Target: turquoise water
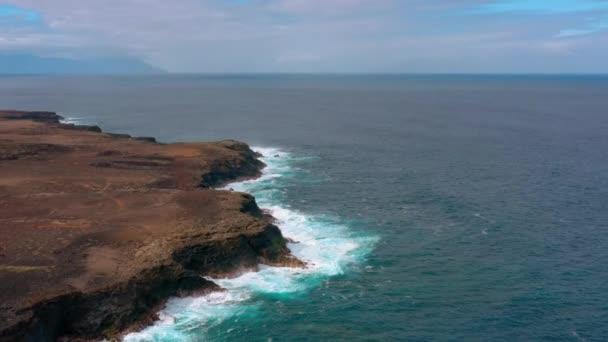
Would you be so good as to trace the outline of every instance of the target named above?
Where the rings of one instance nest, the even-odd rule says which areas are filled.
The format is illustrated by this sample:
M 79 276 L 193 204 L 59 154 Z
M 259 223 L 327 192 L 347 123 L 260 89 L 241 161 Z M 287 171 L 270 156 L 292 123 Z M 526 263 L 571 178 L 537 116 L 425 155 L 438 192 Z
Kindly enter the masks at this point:
M 232 139 L 275 150 L 263 150 L 269 166 L 260 180 L 230 186 L 253 193 L 262 207 L 269 209 L 280 221 L 278 226 L 298 243 L 290 246 L 295 253 L 315 266 L 306 271 L 269 268 L 231 280 L 217 280 L 229 291 L 198 298 L 171 300 L 157 324 L 130 339 L 150 340 L 275 341 L 603 341 L 608 338 L 608 88 L 608 76 L 466 76 L 358 76 L 252 75 L 212 76 L 182 75 L 157 77 L 44 77 L 0 78 L 0 107 L 55 110 L 79 122 L 100 124 L 107 131 L 157 137 L 163 142 Z
M 267 211 L 276 218 L 284 236 L 293 241 L 287 245 L 294 255 L 307 263 L 306 269 L 269 267 L 262 265 L 258 272 L 250 272 L 233 279 L 211 279 L 228 291 L 220 293 L 214 293 L 201 297 L 172 299 L 160 314 L 160 320 L 152 326 L 140 332 L 128 335 L 124 341 L 192 341 L 242 338 L 243 333 L 238 326 L 244 321 L 254 322 L 264 313 L 264 307 L 275 301 L 288 301 L 293 298 L 305 295 L 308 291 L 334 276 L 342 275 L 354 267 L 360 267 L 378 239 L 369 233 L 355 231 L 340 218 L 300 212 L 285 204 L 284 190 L 290 183 L 317 183 L 316 177 L 295 166 L 316 158 L 297 156 L 275 148 L 252 147 L 256 151 L 263 155 L 262 160 L 267 165 L 261 178 L 243 182 L 230 184 L 226 188 L 253 194 L 261 208 Z M 273 334 L 269 333 L 267 338 L 272 339 Z

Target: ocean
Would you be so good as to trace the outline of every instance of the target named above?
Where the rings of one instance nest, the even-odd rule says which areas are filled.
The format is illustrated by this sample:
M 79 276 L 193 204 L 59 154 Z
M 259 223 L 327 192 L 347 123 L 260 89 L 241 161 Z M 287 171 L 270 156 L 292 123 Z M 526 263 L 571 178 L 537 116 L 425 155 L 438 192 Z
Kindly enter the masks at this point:
M 106 131 L 156 137 L 163 142 L 237 139 L 248 143 L 263 154 L 267 167 L 262 178 L 228 186 L 254 194 L 260 206 L 274 214 L 295 255 L 311 264 L 306 270 L 263 267 L 259 272 L 216 281 L 229 291 L 199 297 L 170 300 L 154 325 L 126 337 L 127 341 L 531 341 L 603 341 L 608 339 L 608 76 L 494 75 L 173 75 L 130 77 L 0 77 L 0 108 L 56 111 L 72 122 L 99 125 Z

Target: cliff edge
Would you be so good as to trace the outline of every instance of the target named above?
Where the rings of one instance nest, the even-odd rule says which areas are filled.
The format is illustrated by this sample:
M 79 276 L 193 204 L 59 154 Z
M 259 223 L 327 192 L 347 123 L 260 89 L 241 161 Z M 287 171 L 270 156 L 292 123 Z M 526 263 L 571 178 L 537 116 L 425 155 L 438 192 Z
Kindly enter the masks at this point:
M 259 176 L 263 164 L 246 144 L 233 142 L 159 144 L 152 138 L 140 138 L 102 132 L 99 127 L 62 124 L 58 115 L 51 112 L 0 111 L 0 340 L 46 341 L 116 337 L 118 333 L 150 317 L 168 297 L 222 289 L 201 276 L 228 276 L 256 268 L 259 263 L 281 266 L 302 266 L 301 262 L 291 256 L 281 232 L 272 222 L 272 218 L 261 212 L 252 196 L 243 193 L 215 190 L 211 187 L 232 181 Z

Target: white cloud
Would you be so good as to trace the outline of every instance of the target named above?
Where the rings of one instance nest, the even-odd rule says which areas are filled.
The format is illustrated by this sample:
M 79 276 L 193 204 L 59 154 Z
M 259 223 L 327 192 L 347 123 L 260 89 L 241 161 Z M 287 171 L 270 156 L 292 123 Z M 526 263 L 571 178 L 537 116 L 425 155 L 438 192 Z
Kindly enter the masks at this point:
M 557 64 L 579 55 L 571 53 L 584 48 L 588 67 L 604 68 L 605 49 L 589 44 L 581 46 L 559 40 L 575 40 L 575 37 L 556 39 L 555 34 L 575 21 L 577 17 L 540 20 L 533 18 L 452 15 L 454 10 L 484 2 L 484 0 L 267 0 L 260 1 L 192 0 L 171 1 L 161 0 L 17 0 L 13 5 L 41 12 L 44 25 L 19 30 L 0 26 L 0 49 L 32 51 L 37 53 L 71 55 L 115 55 L 136 57 L 152 64 L 173 71 L 230 72 L 315 71 L 398 71 L 458 71 L 489 69 L 517 71 L 548 55 Z M 562 31 L 562 36 L 572 36 L 574 32 Z

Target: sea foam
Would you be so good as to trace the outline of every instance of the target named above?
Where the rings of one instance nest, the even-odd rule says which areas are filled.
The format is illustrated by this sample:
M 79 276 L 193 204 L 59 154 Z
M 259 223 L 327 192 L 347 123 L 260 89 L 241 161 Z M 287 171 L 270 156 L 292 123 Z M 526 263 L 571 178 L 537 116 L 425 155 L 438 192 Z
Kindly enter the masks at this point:
M 301 179 L 301 170 L 294 168 L 293 164 L 303 158 L 276 148 L 253 148 L 264 156 L 260 158 L 268 165 L 260 178 L 228 185 L 226 189 L 251 193 L 255 196 L 259 206 L 275 217 L 283 235 L 293 241 L 287 245 L 294 255 L 307 263 L 307 268 L 281 268 L 261 265 L 259 271 L 246 273 L 236 278 L 228 279 L 210 279 L 228 290 L 199 297 L 179 298 L 171 299 L 159 315 L 160 319 L 154 325 L 139 332 L 127 335 L 124 341 L 198 341 L 206 339 L 206 332 L 229 319 L 232 324 L 238 324 L 239 319 L 254 319 L 262 302 L 255 297 L 260 294 L 269 294 L 282 297 L 300 294 L 317 286 L 326 278 L 344 273 L 350 265 L 361 261 L 374 245 L 376 238 L 355 233 L 337 217 L 304 213 L 291 208 L 285 202 L 284 184 Z
M 60 120 L 61 123 L 68 124 L 73 124 L 77 125 L 84 124 L 84 123 L 86 120 L 86 118 L 80 117 L 68 117 L 64 116 L 63 119 Z

